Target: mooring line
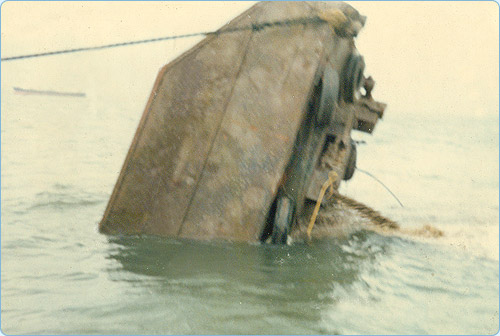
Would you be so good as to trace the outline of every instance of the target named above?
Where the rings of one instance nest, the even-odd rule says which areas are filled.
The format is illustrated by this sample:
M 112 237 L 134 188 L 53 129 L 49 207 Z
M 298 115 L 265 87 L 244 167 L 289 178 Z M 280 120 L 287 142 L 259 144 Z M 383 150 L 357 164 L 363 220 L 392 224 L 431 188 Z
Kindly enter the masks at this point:
M 338 176 L 336 172 L 333 170 L 328 173 L 328 178 L 322 186 L 313 212 L 308 225 L 306 233 L 309 240 L 311 240 L 311 234 L 325 194 L 328 188 L 330 188 L 330 197 L 334 195 L 333 200 L 342 202 L 343 204 L 356 211 L 363 217 L 367 218 L 375 225 L 383 228 L 398 229 L 400 228 L 399 224 L 386 217 L 382 216 L 379 212 L 364 204 L 344 195 L 341 195 L 338 191 L 334 189 L 333 184 L 337 180 Z
M 346 205 L 350 208 L 357 211 L 364 217 L 369 219 L 376 225 L 387 228 L 396 229 L 400 228 L 399 224 L 386 217 L 382 215 L 377 211 L 370 207 L 345 195 L 342 195 L 336 191 L 334 193 L 334 199 L 339 201 Z
M 247 26 L 222 29 L 216 31 L 204 32 L 199 32 L 187 34 L 168 36 L 141 40 L 131 41 L 88 47 L 75 48 L 39 53 L 28 54 L 2 58 L 1 61 L 9 61 L 58 55 L 63 54 L 82 52 L 100 50 L 134 45 L 158 42 L 163 41 L 172 40 L 202 36 L 215 35 L 251 30 L 257 32 L 267 28 L 288 26 L 297 25 L 303 25 L 311 23 L 328 23 L 318 17 L 302 17 L 304 18 L 290 19 L 270 22 L 256 23 Z
M 323 184 L 319 195 L 312 215 L 307 229 L 307 234 L 309 241 L 311 238 L 311 233 L 313 228 L 323 199 L 326 192 L 329 187 L 330 189 L 330 198 L 334 193 L 334 189 L 333 185 L 337 179 L 338 178 L 338 174 L 333 170 L 331 170 L 328 174 L 328 180 Z
M 404 208 L 404 206 L 402 203 L 394 193 L 381 181 L 372 174 L 357 167 L 355 167 L 355 169 L 371 177 L 384 187 L 397 201 L 401 206 L 402 207 Z

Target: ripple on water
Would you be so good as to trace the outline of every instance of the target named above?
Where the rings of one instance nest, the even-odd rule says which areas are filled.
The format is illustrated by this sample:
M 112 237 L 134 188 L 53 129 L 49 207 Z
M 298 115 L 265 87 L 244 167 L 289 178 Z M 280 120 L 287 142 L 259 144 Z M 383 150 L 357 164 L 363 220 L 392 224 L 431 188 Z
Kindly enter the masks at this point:
M 101 203 L 106 200 L 106 195 L 88 192 L 81 190 L 74 190 L 74 188 L 61 189 L 60 187 L 52 190 L 40 192 L 36 194 L 31 205 L 27 210 L 45 208 L 63 210 L 69 208 L 82 207 L 94 205 Z
M 466 258 L 434 240 L 415 240 L 411 237 L 377 237 L 376 233 L 369 235 L 368 239 L 375 243 L 381 239 L 385 240 L 388 245 L 387 251 L 359 269 L 357 280 L 351 283 L 334 285 L 330 295 L 334 300 L 322 313 L 325 328 L 330 332 L 334 326 L 341 326 L 340 333 L 408 333 L 422 334 L 437 333 L 492 333 L 498 326 L 498 304 L 498 288 L 492 288 L 490 279 L 498 278 L 498 265 L 490 260 L 479 258 Z M 359 317 L 354 322 L 351 317 L 355 315 Z M 395 323 L 395 321 L 404 321 L 404 323 Z

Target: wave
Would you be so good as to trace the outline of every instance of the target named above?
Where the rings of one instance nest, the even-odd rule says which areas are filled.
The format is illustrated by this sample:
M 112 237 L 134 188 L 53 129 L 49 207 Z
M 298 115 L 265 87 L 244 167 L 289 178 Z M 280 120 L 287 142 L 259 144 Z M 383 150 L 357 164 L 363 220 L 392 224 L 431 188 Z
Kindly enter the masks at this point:
M 90 193 L 86 192 L 70 193 L 58 192 L 52 192 L 48 191 L 37 194 L 35 200 L 29 209 L 46 208 L 51 208 L 60 209 L 77 207 L 88 206 L 99 204 L 103 202 L 104 198 L 100 195 Z
M 55 184 L 48 190 L 36 193 L 31 199 L 18 200 L 17 204 L 13 204 L 17 211 L 15 212 L 28 212 L 32 210 L 45 209 L 56 209 L 61 210 L 70 208 L 85 207 L 100 204 L 106 201 L 108 196 L 104 193 L 90 192 L 79 187 L 68 185 Z

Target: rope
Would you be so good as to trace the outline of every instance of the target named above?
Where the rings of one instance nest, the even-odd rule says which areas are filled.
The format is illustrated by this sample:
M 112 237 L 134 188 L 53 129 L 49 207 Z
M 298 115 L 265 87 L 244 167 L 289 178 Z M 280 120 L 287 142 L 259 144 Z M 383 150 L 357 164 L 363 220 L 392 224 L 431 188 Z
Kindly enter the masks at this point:
M 80 52 L 98 50 L 127 46 L 141 44 L 163 41 L 173 39 L 185 38 L 192 37 L 209 34 L 210 33 L 192 33 L 194 34 L 189 34 L 148 39 L 144 40 L 133 41 L 117 43 L 105 45 L 90 47 L 86 47 L 54 51 L 41 53 L 31 54 L 1 58 L 1 61 L 9 61 L 23 59 L 33 58 L 63 54 Z
M 334 182 L 337 180 L 338 176 L 336 172 L 332 170 L 328 175 L 328 179 L 322 186 L 312 215 L 307 230 L 307 236 L 310 241 L 311 235 L 322 202 L 327 189 L 330 187 L 330 197 L 335 195 L 335 200 L 339 201 L 346 205 L 350 208 L 357 211 L 361 216 L 367 218 L 374 224 L 383 228 L 398 229 L 400 228 L 399 224 L 381 215 L 380 213 L 368 206 L 349 197 L 342 195 L 335 190 L 333 186 Z
M 305 25 L 311 23 L 323 23 L 327 22 L 317 17 L 303 17 L 305 18 L 290 19 L 279 21 L 259 23 L 255 23 L 248 26 L 228 28 L 209 32 L 200 32 L 188 34 L 161 37 L 142 40 L 130 41 L 104 45 L 89 47 L 84 47 L 39 53 L 37 53 L 1 58 L 1 61 L 9 61 L 58 55 L 63 54 L 82 52 L 100 50 L 149 43 L 186 38 L 201 36 L 216 35 L 250 30 L 257 32 L 267 28 L 300 25 Z
M 385 188 L 396 200 L 400 205 L 400 206 L 404 208 L 404 206 L 402 203 L 392 191 L 381 181 L 372 174 L 357 167 L 355 167 L 356 169 L 357 170 L 371 177 Z
M 315 208 L 311 217 L 307 230 L 307 234 L 309 241 L 311 238 L 311 233 L 313 228 L 323 199 L 327 189 L 330 187 L 330 197 L 332 196 L 334 192 L 333 183 L 337 180 L 338 176 L 339 175 L 333 170 L 328 173 L 328 180 L 323 184 L 318 197 Z
M 342 202 L 349 207 L 357 211 L 364 217 L 369 219 L 376 225 L 386 228 L 399 229 L 399 224 L 381 215 L 381 214 L 370 207 L 364 204 L 337 192 L 335 192 L 335 199 Z

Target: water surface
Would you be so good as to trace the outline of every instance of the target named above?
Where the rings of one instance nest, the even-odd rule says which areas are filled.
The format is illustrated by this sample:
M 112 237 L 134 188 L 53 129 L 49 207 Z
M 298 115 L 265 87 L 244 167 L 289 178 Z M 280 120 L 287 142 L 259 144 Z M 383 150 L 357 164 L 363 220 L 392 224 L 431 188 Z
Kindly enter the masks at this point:
M 198 242 L 148 237 L 106 237 L 96 231 L 139 119 L 154 77 L 134 79 L 132 75 L 122 74 L 111 88 L 104 69 L 118 76 L 127 59 L 118 64 L 101 56 L 84 60 L 97 67 L 70 67 L 75 59 L 60 57 L 59 66 L 69 72 L 74 80 L 66 76 L 29 79 L 36 69 L 46 69 L 48 60 L 2 65 L 1 192 L 1 328 L 7 334 L 343 334 L 494 334 L 498 329 L 499 289 L 498 228 L 498 116 L 448 118 L 427 114 L 402 117 L 401 111 L 389 111 L 372 138 L 355 135 L 368 141 L 358 148 L 359 167 L 369 171 L 385 182 L 405 205 L 404 209 L 372 179 L 357 172 L 353 181 L 342 187 L 341 192 L 374 207 L 406 228 L 417 228 L 428 223 L 446 232 L 443 238 L 433 239 L 400 235 L 388 236 L 361 229 L 346 236 L 327 238 L 308 244 L 297 242 L 289 246 L 271 246 L 221 242 Z M 10 88 L 22 82 L 34 88 L 87 92 L 87 98 L 31 96 L 16 95 Z M 158 69 L 149 64 L 152 75 Z

